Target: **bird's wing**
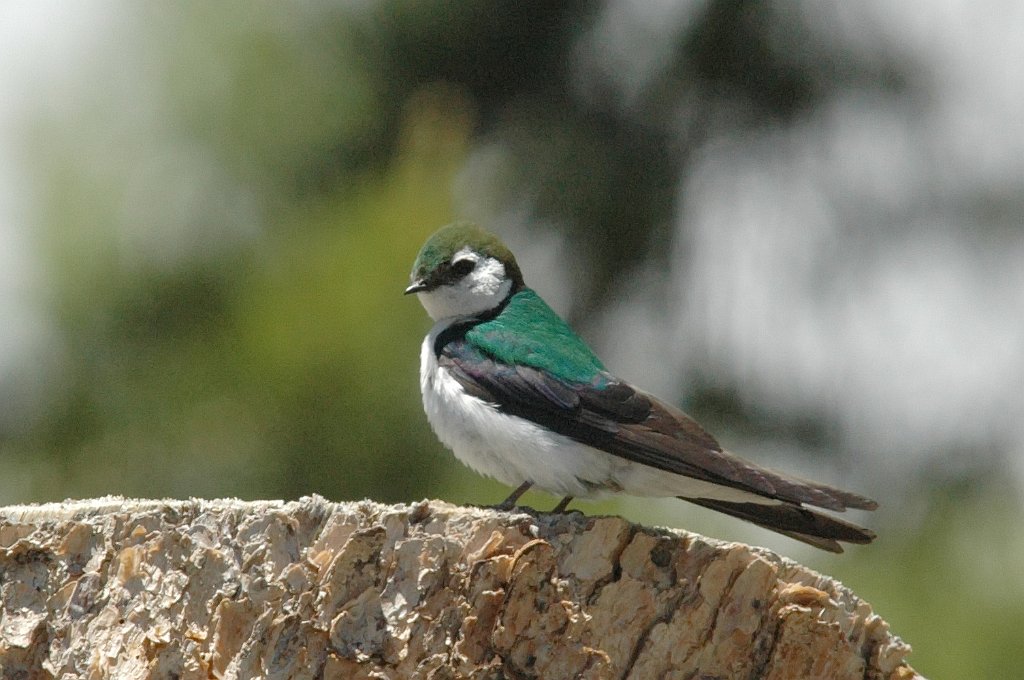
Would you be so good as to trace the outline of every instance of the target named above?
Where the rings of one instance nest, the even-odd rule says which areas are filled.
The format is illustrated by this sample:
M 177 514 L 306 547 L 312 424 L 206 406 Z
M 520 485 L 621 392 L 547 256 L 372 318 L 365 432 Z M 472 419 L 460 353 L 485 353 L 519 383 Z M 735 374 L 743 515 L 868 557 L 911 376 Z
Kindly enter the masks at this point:
M 535 367 L 503 363 L 488 355 L 463 338 L 454 338 L 438 348 L 438 363 L 469 393 L 495 406 L 503 412 L 527 419 L 573 439 L 623 458 L 670 472 L 752 493 L 767 498 L 839 511 L 849 508 L 875 509 L 875 502 L 855 494 L 827 486 L 782 475 L 749 462 L 723 450 L 716 440 L 683 412 L 605 373 L 599 374 L 591 384 L 570 383 L 556 377 L 549 372 Z

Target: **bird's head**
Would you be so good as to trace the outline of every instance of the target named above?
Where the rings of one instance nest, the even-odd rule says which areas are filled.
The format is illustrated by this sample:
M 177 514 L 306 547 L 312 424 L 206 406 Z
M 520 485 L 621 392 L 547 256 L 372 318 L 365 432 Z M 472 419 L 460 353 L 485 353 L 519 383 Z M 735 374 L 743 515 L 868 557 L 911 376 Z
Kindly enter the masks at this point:
M 414 262 L 410 284 L 405 290 L 405 294 L 416 293 L 430 317 L 435 320 L 481 314 L 497 308 L 510 296 L 523 287 L 522 275 L 514 257 L 507 247 L 494 235 L 471 223 L 460 222 L 444 227 L 427 239 Z

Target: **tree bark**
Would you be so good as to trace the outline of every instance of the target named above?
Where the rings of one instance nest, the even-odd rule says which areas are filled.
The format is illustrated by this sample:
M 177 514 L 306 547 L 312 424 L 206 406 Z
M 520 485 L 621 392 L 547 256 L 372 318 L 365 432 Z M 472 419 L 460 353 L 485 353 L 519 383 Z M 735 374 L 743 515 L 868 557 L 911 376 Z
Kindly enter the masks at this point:
M 159 501 L 112 498 L 0 509 L 0 678 L 53 678 L 392 678 L 833 678 L 906 679 L 919 677 L 903 660 L 910 650 L 865 603 L 837 582 L 765 550 L 715 541 L 685 532 L 641 527 L 616 517 L 535 514 L 453 506 L 439 501 L 389 506 L 367 501 L 335 504 L 315 495 L 292 502 L 220 500 Z

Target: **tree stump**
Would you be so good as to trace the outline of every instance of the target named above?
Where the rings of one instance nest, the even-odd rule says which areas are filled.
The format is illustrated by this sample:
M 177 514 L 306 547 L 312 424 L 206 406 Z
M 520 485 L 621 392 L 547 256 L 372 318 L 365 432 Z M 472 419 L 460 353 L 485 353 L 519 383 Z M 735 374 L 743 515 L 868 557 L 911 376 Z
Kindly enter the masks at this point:
M 405 505 L 384 505 L 369 501 L 334 503 L 317 496 L 292 501 L 102 499 L 0 509 L 0 678 L 118 678 L 392 678 L 806 678 L 907 679 L 920 677 L 903 661 L 910 649 L 866 603 L 837 582 L 765 550 L 713 540 L 681 531 L 645 528 L 618 518 L 507 512 L 428 501 Z

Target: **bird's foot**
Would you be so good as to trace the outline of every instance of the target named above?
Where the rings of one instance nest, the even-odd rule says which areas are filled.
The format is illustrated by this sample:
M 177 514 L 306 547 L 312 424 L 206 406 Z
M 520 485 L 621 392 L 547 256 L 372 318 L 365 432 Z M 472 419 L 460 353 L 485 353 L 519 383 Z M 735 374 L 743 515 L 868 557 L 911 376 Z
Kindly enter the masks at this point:
M 501 503 L 495 506 L 495 509 L 502 511 L 507 511 L 513 508 L 518 500 L 534 483 L 530 481 L 525 481 L 518 487 Z
M 572 496 L 564 496 L 561 500 L 551 511 L 552 514 L 556 514 L 565 512 L 568 505 L 572 502 L 573 498 Z

